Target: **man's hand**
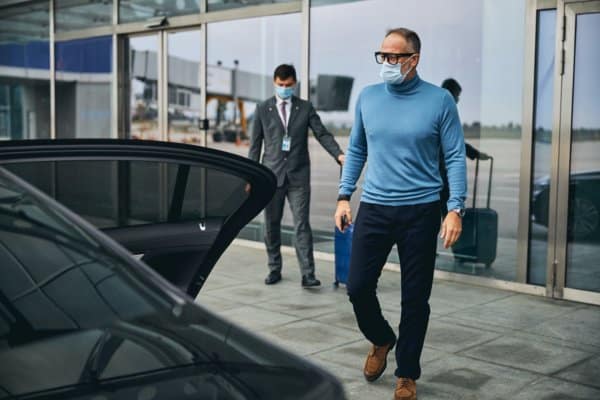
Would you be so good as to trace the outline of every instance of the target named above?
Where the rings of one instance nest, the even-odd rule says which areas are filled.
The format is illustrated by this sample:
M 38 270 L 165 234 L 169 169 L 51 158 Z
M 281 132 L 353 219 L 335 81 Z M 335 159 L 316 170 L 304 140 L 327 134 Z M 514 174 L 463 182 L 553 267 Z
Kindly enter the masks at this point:
M 346 216 L 348 226 L 352 223 L 352 218 L 351 211 L 350 202 L 346 200 L 340 200 L 337 204 L 337 208 L 335 214 L 335 222 L 336 226 L 340 231 L 344 232 L 345 226 L 342 230 L 342 216 Z
M 458 239 L 462 231 L 462 220 L 460 216 L 454 211 L 449 211 L 442 224 L 440 237 L 444 240 L 444 248 L 448 248 L 454 244 Z
M 345 161 L 345 156 L 344 154 L 340 154 L 337 158 L 337 160 L 339 163 L 339 164 L 343 166 Z
M 245 186 L 245 192 L 249 194 L 251 191 L 251 184 L 249 183 L 248 182 Z

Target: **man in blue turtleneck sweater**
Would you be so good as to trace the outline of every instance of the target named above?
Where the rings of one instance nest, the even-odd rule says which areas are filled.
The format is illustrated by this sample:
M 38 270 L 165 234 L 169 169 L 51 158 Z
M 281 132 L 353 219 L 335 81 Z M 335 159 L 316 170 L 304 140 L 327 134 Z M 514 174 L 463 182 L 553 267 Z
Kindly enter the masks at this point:
M 360 329 L 373 346 L 367 357 L 363 373 L 368 382 L 376 380 L 384 371 L 388 352 L 396 345 L 396 400 L 416 400 L 416 381 L 421 374 L 420 358 L 430 314 L 429 297 L 431 292 L 436 253 L 437 235 L 440 230 L 440 192 L 443 186 L 439 168 L 440 151 L 446 163 L 450 194 L 447 204 L 450 211 L 441 224 L 441 237 L 446 248 L 455 243 L 461 232 L 461 221 L 466 193 L 466 171 L 464 138 L 455 103 L 448 91 L 421 80 L 416 71 L 420 55 L 420 40 L 416 32 L 401 28 L 389 31 L 375 57 L 382 66 L 381 75 L 385 83 L 366 87 L 359 97 L 341 182 L 335 219 L 338 228 L 343 228 L 342 220 L 353 223 L 349 201 L 365 163 L 368 163 L 359 212 L 355 222 L 351 263 L 347 288 Z M 401 288 L 402 306 L 398 337 L 383 316 L 376 294 L 377 282 L 393 244 L 398 246 L 401 269 Z

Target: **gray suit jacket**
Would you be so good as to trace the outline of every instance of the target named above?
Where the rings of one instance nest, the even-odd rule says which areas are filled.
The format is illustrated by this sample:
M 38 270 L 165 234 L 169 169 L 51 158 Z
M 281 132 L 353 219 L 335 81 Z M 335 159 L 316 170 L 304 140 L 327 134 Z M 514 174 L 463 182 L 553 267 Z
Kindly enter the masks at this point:
M 265 148 L 262 163 L 273 171 L 277 178 L 277 186 L 283 186 L 286 175 L 291 186 L 310 185 L 310 159 L 308 149 L 308 128 L 311 128 L 316 138 L 328 153 L 335 159 L 343 153 L 333 136 L 323 125 L 319 117 L 311 103 L 293 96 L 288 124 L 288 133 L 291 139 L 291 147 L 289 152 L 282 152 L 282 141 L 285 133 L 284 126 L 278 113 L 275 95 L 257 106 L 254 116 L 251 144 L 248 157 L 255 161 L 259 162 L 263 141 Z

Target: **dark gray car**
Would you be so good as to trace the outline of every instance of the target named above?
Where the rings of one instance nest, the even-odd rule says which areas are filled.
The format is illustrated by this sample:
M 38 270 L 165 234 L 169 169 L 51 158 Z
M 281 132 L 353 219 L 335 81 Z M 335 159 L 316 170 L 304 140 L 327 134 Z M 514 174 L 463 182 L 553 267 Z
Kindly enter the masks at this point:
M 99 140 L 78 140 L 70 141 L 11 142 L 0 145 L 0 399 L 344 399 L 340 383 L 327 372 L 214 315 L 193 301 L 217 260 L 242 227 L 260 212 L 274 192 L 274 177 L 268 170 L 246 159 L 216 151 L 190 146 L 151 142 Z M 253 190 L 244 190 L 249 182 Z M 142 262 L 130 254 L 138 254 Z

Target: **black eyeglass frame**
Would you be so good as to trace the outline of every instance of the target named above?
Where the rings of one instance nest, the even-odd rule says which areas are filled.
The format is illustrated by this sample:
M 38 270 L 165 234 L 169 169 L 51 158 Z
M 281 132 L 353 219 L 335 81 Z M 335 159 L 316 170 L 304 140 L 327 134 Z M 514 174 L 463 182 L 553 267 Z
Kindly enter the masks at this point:
M 394 65 L 398 64 L 399 63 L 399 59 L 403 57 L 409 57 L 413 55 L 418 53 L 414 52 L 410 53 L 387 53 L 378 51 L 374 53 L 375 60 L 377 64 L 382 64 L 387 60 L 389 64 Z M 389 58 L 390 56 L 395 57 L 395 62 L 391 62 Z M 382 57 L 381 62 L 379 58 L 379 57 Z

